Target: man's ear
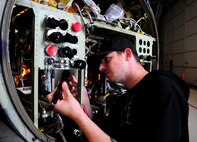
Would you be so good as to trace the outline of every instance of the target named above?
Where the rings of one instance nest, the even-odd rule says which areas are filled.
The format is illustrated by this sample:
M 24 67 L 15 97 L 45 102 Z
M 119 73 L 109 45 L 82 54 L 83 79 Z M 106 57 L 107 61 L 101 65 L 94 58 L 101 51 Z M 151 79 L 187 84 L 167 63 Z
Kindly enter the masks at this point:
M 125 53 L 126 61 L 127 61 L 131 58 L 132 54 L 132 52 L 130 48 L 126 48 L 124 51 Z

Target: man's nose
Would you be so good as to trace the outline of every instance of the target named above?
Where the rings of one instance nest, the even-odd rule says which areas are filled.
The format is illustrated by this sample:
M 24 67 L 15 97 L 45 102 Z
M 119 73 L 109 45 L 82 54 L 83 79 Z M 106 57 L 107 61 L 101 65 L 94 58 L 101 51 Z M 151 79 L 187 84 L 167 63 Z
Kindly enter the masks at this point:
M 99 68 L 100 71 L 103 72 L 104 67 L 103 63 L 100 63 Z

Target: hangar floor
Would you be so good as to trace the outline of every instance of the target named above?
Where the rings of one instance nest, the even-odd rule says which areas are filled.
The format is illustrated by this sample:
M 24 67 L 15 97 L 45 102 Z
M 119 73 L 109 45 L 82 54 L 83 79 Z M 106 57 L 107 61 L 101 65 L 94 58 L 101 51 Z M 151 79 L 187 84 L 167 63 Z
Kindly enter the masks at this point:
M 190 138 L 190 142 L 197 142 L 197 134 L 196 136 L 197 132 L 197 89 L 195 89 L 191 88 L 190 90 L 189 105 L 189 130 Z

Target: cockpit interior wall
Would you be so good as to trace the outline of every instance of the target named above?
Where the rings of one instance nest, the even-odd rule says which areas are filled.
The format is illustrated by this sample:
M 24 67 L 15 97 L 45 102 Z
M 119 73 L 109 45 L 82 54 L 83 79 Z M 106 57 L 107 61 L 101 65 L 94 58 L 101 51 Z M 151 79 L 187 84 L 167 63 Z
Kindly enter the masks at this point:
M 83 101 L 83 86 L 86 86 L 90 97 L 91 104 L 97 120 L 98 120 L 100 115 L 106 115 L 111 106 L 121 94 L 125 92 L 124 86 L 118 85 L 110 86 L 103 75 L 97 69 L 99 63 L 98 59 L 94 58 L 94 51 L 102 44 L 103 40 L 112 36 L 121 35 L 129 38 L 135 42 L 140 61 L 147 70 L 157 69 L 158 45 L 157 29 L 154 21 L 154 16 L 148 3 L 142 0 L 130 2 L 124 1 L 104 1 L 105 5 L 96 0 L 62 0 L 58 1 L 54 0 L 0 0 L 0 36 L 1 40 L 0 45 L 0 93 L 1 91 L 0 102 L 1 112 L 0 116 L 7 120 L 14 131 L 25 141 L 66 141 L 70 142 L 81 141 L 85 141 L 81 132 L 75 123 L 55 112 L 50 104 L 45 100 L 45 95 L 53 90 L 60 80 L 69 74 L 75 75 L 78 80 L 79 95 L 78 99 L 80 103 Z M 118 9 L 118 13 L 114 11 Z M 105 99 L 107 101 L 99 101 Z

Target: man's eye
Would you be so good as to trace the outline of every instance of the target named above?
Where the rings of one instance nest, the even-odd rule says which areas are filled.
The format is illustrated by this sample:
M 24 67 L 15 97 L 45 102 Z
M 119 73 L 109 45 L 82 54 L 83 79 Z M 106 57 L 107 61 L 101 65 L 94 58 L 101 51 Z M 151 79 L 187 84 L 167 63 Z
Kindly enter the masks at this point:
M 111 59 L 111 57 L 106 57 L 104 60 L 105 63 L 109 63 Z

